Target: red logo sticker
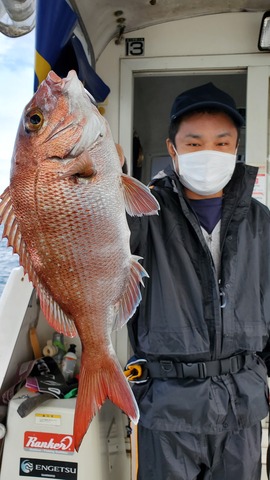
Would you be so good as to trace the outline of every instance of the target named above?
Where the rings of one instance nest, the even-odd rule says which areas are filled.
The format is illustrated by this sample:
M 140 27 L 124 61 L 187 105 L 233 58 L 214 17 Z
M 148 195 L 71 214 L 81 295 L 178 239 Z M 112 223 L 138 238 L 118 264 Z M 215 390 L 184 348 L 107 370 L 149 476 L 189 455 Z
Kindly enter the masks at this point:
M 68 434 L 58 434 L 53 433 L 41 432 L 26 431 L 24 435 L 24 448 L 30 450 L 48 451 L 51 452 L 53 451 L 59 453 L 69 453 L 74 452 L 74 445 L 73 436 Z

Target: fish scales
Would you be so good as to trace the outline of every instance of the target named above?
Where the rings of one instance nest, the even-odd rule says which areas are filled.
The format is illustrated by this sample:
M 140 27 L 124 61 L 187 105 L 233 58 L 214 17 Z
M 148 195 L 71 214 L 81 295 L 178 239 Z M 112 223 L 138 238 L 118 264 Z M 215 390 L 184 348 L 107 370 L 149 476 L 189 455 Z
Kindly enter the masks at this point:
M 74 438 L 77 451 L 93 417 L 108 397 L 134 421 L 138 421 L 139 414 L 136 402 L 124 376 L 112 346 L 110 335 L 113 327 L 120 327 L 132 316 L 140 300 L 140 284 L 146 273 L 136 257 L 131 255 L 129 245 L 130 234 L 126 219 L 126 211 L 132 215 L 151 215 L 157 213 L 159 205 L 146 186 L 122 173 L 119 157 L 119 151 L 114 144 L 108 123 L 100 114 L 89 98 L 75 72 L 71 71 L 64 80 L 51 71 L 48 76 L 24 110 L 16 139 L 12 161 L 10 185 L 1 196 L 0 220 L 5 222 L 4 235 L 20 257 L 20 261 L 37 291 L 45 317 L 55 329 L 73 337 L 78 332 L 82 346 L 79 386 L 74 419 Z

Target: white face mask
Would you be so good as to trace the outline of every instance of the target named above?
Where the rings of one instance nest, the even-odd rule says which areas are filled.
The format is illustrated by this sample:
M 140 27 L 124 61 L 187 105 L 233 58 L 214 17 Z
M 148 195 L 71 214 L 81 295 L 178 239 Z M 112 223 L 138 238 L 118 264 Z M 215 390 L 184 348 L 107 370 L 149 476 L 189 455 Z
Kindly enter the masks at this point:
M 181 183 L 190 190 L 200 195 L 210 195 L 219 192 L 228 183 L 231 178 L 235 168 L 236 158 L 236 154 L 232 154 L 211 150 L 203 150 L 181 155 L 177 153 L 178 171 Z

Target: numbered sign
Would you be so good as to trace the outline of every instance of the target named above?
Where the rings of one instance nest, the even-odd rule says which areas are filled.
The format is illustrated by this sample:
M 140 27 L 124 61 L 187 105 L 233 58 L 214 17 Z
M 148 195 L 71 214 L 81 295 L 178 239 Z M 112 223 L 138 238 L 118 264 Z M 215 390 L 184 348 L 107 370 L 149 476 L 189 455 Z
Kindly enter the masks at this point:
M 143 38 L 127 38 L 125 39 L 126 51 L 126 56 L 143 56 L 144 54 L 145 39 Z

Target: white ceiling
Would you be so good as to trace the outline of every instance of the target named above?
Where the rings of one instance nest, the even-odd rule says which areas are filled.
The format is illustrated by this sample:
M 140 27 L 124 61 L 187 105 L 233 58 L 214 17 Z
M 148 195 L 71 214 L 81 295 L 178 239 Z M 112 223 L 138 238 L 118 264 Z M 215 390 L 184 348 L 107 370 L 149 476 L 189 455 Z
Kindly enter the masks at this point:
M 198 16 L 232 12 L 264 12 L 270 9 L 269 0 L 210 0 L 206 1 L 202 0 L 69 0 L 81 20 L 82 25 L 90 40 L 94 51 L 95 58 L 97 59 L 110 40 L 117 37 L 117 36 L 122 25 L 124 28 L 124 33 L 126 33 L 153 25 L 180 19 Z

